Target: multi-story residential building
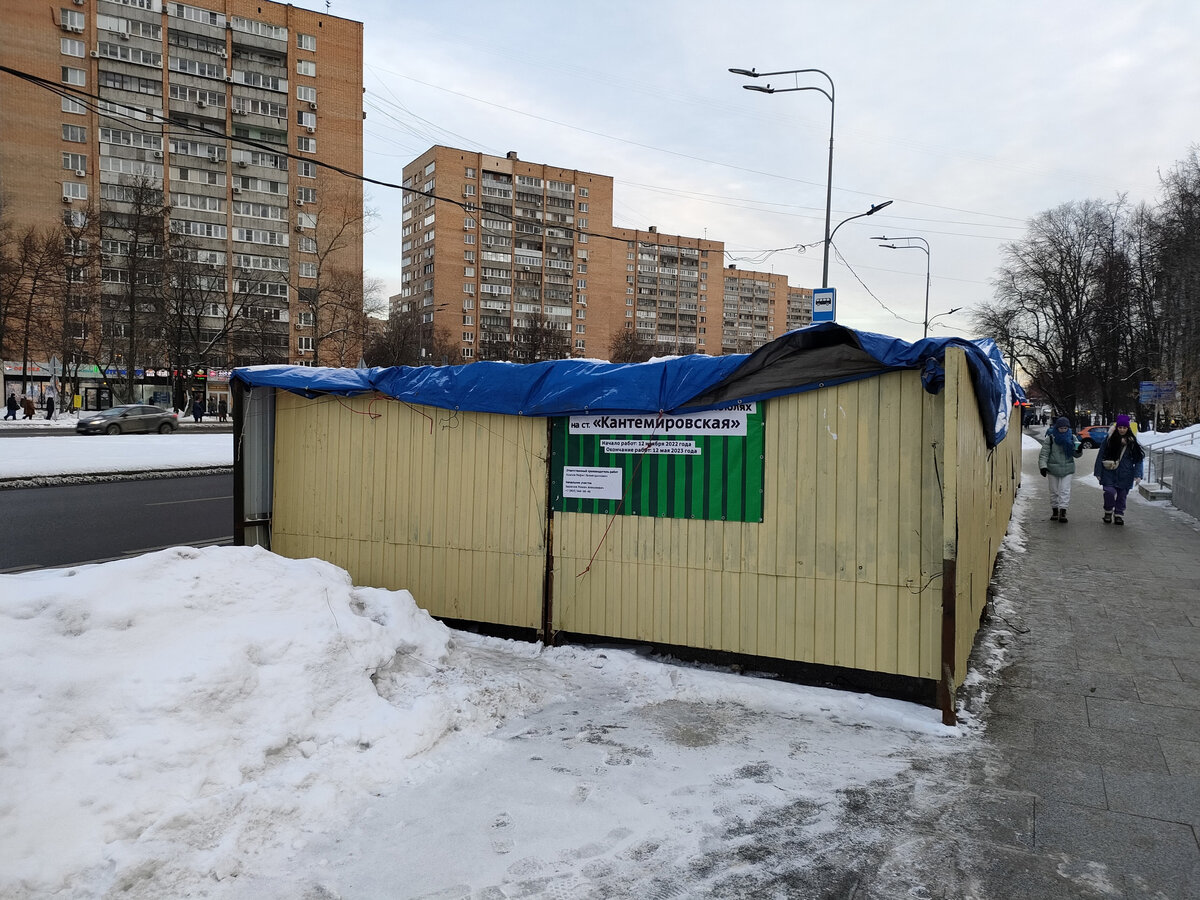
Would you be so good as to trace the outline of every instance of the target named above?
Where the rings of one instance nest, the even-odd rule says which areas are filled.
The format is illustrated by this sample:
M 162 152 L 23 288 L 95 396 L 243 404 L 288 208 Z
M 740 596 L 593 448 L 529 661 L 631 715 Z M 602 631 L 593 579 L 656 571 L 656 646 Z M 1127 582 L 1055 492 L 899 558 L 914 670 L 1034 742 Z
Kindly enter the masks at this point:
M 609 176 L 521 161 L 515 152 L 501 157 L 435 145 L 404 168 L 402 291 L 390 299 L 392 315 L 412 318 L 423 331 L 422 350 L 431 362 L 500 359 L 521 361 L 570 355 L 606 359 L 619 335 L 631 335 L 639 346 L 658 354 L 743 352 L 768 341 L 812 313 L 792 308 L 802 302 L 806 289 L 789 289 L 785 276 L 738 271 L 731 294 L 723 242 L 613 226 L 613 179 Z
M 724 272 L 721 339 L 721 353 L 741 353 L 748 352 L 788 331 L 812 324 L 812 289 L 790 286 L 785 275 L 740 270 L 734 265 L 729 265 Z
M 324 167 L 362 171 L 362 24 L 268 0 L 63 0 L 52 9 L 5 0 L 5 65 L 44 80 L 41 85 L 0 73 L 0 191 L 8 224 L 18 230 L 63 224 L 74 237 L 78 260 L 77 323 L 64 323 L 88 361 L 149 369 L 279 362 L 351 366 L 359 361 L 362 326 L 346 322 L 362 306 L 362 184 Z M 59 348 L 40 348 L 46 359 Z

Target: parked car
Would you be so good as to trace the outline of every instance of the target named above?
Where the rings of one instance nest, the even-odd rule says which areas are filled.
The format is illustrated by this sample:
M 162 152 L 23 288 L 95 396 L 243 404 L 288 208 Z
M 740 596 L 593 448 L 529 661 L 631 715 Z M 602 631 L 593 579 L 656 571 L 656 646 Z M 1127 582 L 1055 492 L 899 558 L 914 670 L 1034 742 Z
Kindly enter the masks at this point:
M 112 407 L 98 412 L 81 415 L 75 430 L 81 434 L 113 434 L 157 432 L 163 434 L 170 434 L 178 428 L 178 418 L 176 413 L 155 406 L 132 404 Z
M 1105 440 L 1112 425 L 1092 425 L 1080 429 L 1077 435 L 1083 448 L 1088 449 L 1099 447 Z

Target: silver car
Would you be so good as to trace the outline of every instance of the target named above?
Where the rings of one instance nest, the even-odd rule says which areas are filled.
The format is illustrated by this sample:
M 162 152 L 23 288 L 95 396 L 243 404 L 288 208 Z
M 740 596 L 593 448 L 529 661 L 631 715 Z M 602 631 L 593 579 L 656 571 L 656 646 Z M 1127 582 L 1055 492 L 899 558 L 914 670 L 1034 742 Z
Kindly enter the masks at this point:
M 157 432 L 163 434 L 170 434 L 178 428 L 178 418 L 176 413 L 155 406 L 131 404 L 111 408 L 94 413 L 81 415 L 76 426 L 76 431 L 81 434 L 107 434 L 140 433 Z

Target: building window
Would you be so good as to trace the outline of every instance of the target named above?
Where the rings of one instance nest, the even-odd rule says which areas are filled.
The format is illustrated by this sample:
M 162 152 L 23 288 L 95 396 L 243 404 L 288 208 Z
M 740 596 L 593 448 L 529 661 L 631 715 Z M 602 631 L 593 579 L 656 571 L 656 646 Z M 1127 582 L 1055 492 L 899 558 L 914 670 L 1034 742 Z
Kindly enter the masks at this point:
M 475 244 L 475 235 L 471 233 L 464 233 L 464 244 L 472 245 Z
M 577 334 L 581 334 L 585 333 L 586 325 L 582 323 L 577 323 L 575 330 Z
M 475 285 L 472 283 L 464 283 L 463 288 L 464 295 L 465 294 L 473 295 L 475 292 Z
M 469 184 L 464 186 L 464 196 L 475 196 L 476 192 L 476 186 Z
M 297 172 L 298 176 L 308 178 L 316 178 L 316 168 L 314 162 L 300 161 L 297 165 Z
M 82 58 L 86 57 L 86 51 L 85 44 L 81 41 L 64 37 L 60 41 L 60 51 L 64 55 Z
M 472 218 L 468 217 L 464 219 L 464 226 L 463 226 L 465 230 L 473 230 L 476 226 L 476 221 Z
M 466 359 L 473 358 L 474 354 L 474 349 L 472 348 L 466 347 L 461 349 L 461 356 Z
M 86 83 L 86 74 L 84 70 L 65 66 L 61 68 L 61 80 L 63 83 L 77 86 L 84 86 Z
M 582 262 L 577 264 L 577 273 L 582 274 L 587 274 L 587 264 Z
M 86 114 L 87 110 L 83 103 L 68 97 L 63 97 L 61 102 L 62 112 L 72 114 Z
M 87 167 L 87 157 L 83 154 L 64 152 L 62 156 L 63 169 L 85 172 Z
M 465 167 L 465 178 L 470 179 L 476 179 L 476 169 L 472 167 Z
M 297 150 L 303 152 L 316 152 L 316 139 L 308 137 L 297 137 Z
M 296 117 L 298 125 L 302 127 L 315 128 L 317 123 L 316 113 L 306 111 L 297 111 Z
M 298 342 L 297 346 L 300 351 L 313 351 L 314 339 L 310 336 L 303 336 L 298 338 Z
M 587 198 L 589 194 L 588 188 L 584 187 L 580 187 L 577 192 L 579 197 Z
M 587 286 L 587 282 L 586 279 L 577 279 L 577 290 L 586 290 Z
M 62 138 L 67 141 L 83 143 L 87 143 L 87 132 L 85 127 L 65 124 L 62 127 Z
M 311 86 L 298 86 L 296 90 L 297 100 L 311 103 L 316 102 L 317 98 L 316 88 Z
M 464 261 L 472 263 L 476 261 L 476 256 L 475 251 L 464 251 Z
M 84 32 L 85 24 L 85 18 L 83 13 L 79 11 L 64 9 L 60 9 L 60 23 L 62 28 L 69 31 L 80 33 Z
M 583 213 L 588 212 L 588 203 L 584 202 L 580 202 L 578 205 L 578 212 Z
M 317 276 L 317 264 L 309 262 L 301 262 L 298 266 L 299 277 L 316 278 Z
M 462 341 L 466 343 L 470 343 L 474 341 L 474 336 L 473 332 L 464 331 L 462 334 Z
M 317 192 L 315 188 L 303 187 L 296 188 L 296 198 L 298 202 L 307 203 L 315 203 L 317 198 Z
M 63 192 L 63 196 L 81 200 L 86 200 L 88 195 L 88 187 L 86 184 L 67 182 L 62 183 Z
M 317 253 L 317 243 L 315 238 L 300 236 L 297 245 L 299 252 L 306 253 Z
M 301 50 L 316 51 L 316 37 L 312 35 L 297 33 L 297 48 Z
M 297 74 L 305 76 L 316 77 L 316 65 L 314 61 L 308 60 L 298 60 L 296 66 Z

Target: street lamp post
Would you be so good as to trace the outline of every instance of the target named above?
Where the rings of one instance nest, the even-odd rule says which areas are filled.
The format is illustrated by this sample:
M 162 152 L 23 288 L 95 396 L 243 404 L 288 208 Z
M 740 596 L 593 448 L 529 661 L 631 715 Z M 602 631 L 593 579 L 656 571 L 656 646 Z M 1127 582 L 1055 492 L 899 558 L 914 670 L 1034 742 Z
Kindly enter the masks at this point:
M 923 323 L 923 338 L 927 337 L 929 324 L 931 320 L 929 316 L 929 301 L 931 256 L 929 242 L 920 236 L 907 236 L 892 238 L 884 236 L 872 237 L 872 240 L 887 241 L 919 241 L 925 246 L 905 245 L 900 245 L 893 243 L 883 244 L 879 246 L 890 249 L 915 249 L 922 250 L 927 258 L 927 265 L 925 295 L 925 303 Z M 945 315 L 950 313 L 941 313 Z
M 815 86 L 799 86 L 783 88 L 774 88 L 769 84 L 765 87 L 754 85 L 743 85 L 744 89 L 770 94 L 811 90 L 819 92 L 830 101 L 830 124 L 824 241 L 822 288 L 828 288 L 829 255 L 831 236 L 831 195 L 834 142 L 835 88 L 832 78 L 825 71 L 815 68 L 769 72 L 758 72 L 754 69 L 730 68 L 730 72 L 737 75 L 754 78 L 782 75 L 795 75 L 813 73 L 823 76 L 829 83 L 829 90 Z

